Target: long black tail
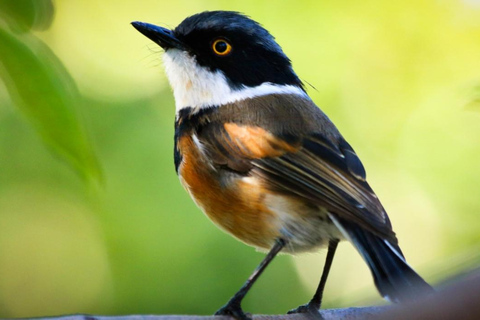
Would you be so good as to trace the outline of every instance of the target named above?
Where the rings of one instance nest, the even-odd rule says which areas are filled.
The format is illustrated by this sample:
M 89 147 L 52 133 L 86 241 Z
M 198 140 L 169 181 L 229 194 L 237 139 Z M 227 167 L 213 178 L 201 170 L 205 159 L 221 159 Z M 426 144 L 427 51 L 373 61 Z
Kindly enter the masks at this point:
M 414 299 L 419 296 L 433 293 L 434 289 L 417 274 L 407 263 L 398 245 L 382 239 L 375 235 L 353 224 L 340 219 L 336 217 L 332 217 L 335 223 L 352 243 L 367 263 L 372 273 L 377 288 L 382 296 L 386 299 L 392 302 L 399 303 Z

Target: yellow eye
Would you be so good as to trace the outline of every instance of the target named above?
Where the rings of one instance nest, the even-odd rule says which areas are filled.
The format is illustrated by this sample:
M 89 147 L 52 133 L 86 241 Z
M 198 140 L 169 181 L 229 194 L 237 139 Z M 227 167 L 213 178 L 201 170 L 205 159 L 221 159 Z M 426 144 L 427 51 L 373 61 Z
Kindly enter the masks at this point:
M 218 39 L 213 42 L 212 47 L 214 53 L 220 56 L 224 56 L 229 54 L 232 50 L 232 47 L 226 40 L 222 39 Z

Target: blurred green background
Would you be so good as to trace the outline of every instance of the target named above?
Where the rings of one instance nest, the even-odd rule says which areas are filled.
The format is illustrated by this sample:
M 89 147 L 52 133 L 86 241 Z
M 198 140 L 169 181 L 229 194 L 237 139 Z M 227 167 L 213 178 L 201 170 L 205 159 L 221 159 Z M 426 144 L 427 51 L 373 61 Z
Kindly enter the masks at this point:
M 241 285 L 264 255 L 221 232 L 201 214 L 177 181 L 173 163 L 174 100 L 162 69 L 161 50 L 129 25 L 136 20 L 174 27 L 186 16 L 205 10 L 224 9 L 244 12 L 262 23 L 279 40 L 301 78 L 317 89 L 308 88 L 309 94 L 332 119 L 363 160 L 371 183 L 388 211 L 408 262 L 429 281 L 436 284 L 480 264 L 480 0 L 412 1 L 219 1 L 92 1 L 0 0 L 0 317 L 19 317 L 82 313 L 105 314 L 213 314 Z M 282 313 L 308 300 L 316 287 L 321 271 L 325 252 L 294 257 L 279 256 L 245 299 L 245 310 L 255 313 Z M 367 268 L 348 242 L 339 247 L 325 294 L 324 308 L 381 303 Z

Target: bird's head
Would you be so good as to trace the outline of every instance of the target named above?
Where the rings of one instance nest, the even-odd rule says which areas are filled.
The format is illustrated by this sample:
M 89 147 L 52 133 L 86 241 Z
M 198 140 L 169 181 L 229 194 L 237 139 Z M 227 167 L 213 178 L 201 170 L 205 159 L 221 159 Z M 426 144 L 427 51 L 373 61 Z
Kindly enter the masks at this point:
M 293 70 L 289 59 L 284 53 L 271 34 L 259 24 L 246 16 L 236 12 L 224 11 L 207 11 L 188 17 L 173 30 L 142 22 L 132 22 L 134 27 L 165 50 L 164 61 L 168 78 L 173 89 L 177 106 L 177 110 L 186 107 L 199 108 L 217 106 L 239 100 L 272 93 L 287 93 L 304 94 L 303 85 Z

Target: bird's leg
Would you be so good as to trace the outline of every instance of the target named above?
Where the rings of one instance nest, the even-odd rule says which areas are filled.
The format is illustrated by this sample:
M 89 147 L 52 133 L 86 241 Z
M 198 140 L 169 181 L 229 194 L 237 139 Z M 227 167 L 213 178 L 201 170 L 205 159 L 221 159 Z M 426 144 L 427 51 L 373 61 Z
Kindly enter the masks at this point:
M 252 274 L 238 292 L 229 300 L 227 304 L 218 310 L 214 315 L 228 315 L 233 317 L 239 320 L 246 320 L 250 318 L 243 312 L 241 307 L 241 303 L 243 299 L 252 286 L 268 265 L 273 259 L 282 249 L 286 244 L 286 240 L 278 239 L 275 244 L 264 259 L 258 266 Z
M 314 295 L 311 300 L 307 304 L 299 306 L 298 308 L 289 311 L 288 314 L 301 313 L 310 313 L 317 314 L 322 302 L 323 293 L 328 276 L 339 240 L 337 239 L 333 239 L 329 241 L 328 250 L 321 278 L 317 289 Z

